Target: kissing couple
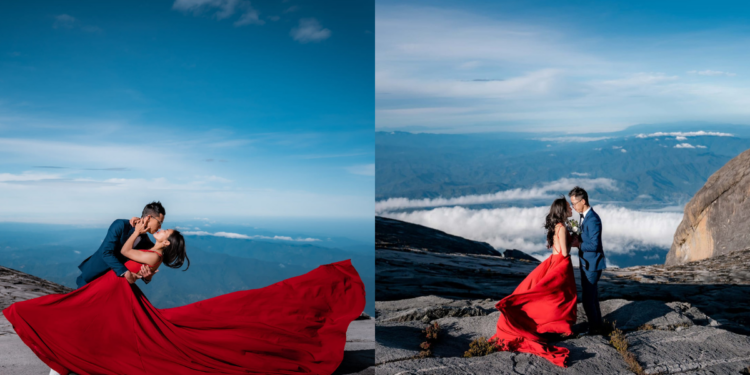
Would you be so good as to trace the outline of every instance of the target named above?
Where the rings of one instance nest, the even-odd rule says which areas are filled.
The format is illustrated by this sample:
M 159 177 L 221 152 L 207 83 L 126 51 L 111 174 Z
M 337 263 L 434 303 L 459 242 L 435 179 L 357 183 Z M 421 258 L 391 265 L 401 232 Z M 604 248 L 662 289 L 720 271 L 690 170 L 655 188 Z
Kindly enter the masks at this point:
M 562 196 L 553 202 L 544 224 L 547 248 L 551 250 L 551 256 L 537 266 L 520 284 L 513 293 L 498 302 L 495 307 L 501 311 L 495 334 L 490 340 L 499 349 L 536 354 L 561 367 L 567 367 L 569 349 L 552 345 L 547 341 L 552 333 L 566 337 L 574 334 L 572 327 L 577 321 L 577 294 L 573 266 L 570 259 L 571 247 L 577 247 L 583 305 L 588 322 L 588 332 L 581 332 L 580 335 L 600 333 L 603 324 L 598 297 L 597 284 L 606 265 L 602 242 L 602 224 L 599 216 L 590 205 L 588 193 L 578 186 L 569 191 L 570 203 Z M 580 215 L 580 221 L 570 220 L 574 210 Z
M 321 266 L 303 275 L 291 278 L 263 288 L 233 292 L 179 307 L 164 309 L 154 307 L 135 283 L 140 279 L 144 282 L 159 282 L 152 279 L 162 265 L 179 269 L 188 258 L 184 237 L 175 229 L 161 229 L 166 212 L 160 201 L 145 205 L 140 218 L 114 220 L 98 250 L 79 265 L 78 290 L 65 294 L 53 294 L 15 303 L 2 311 L 21 339 L 51 370 L 50 374 L 122 374 L 135 375 L 158 374 L 332 374 L 343 360 L 347 327 L 363 311 L 365 304 L 364 284 L 349 260 Z

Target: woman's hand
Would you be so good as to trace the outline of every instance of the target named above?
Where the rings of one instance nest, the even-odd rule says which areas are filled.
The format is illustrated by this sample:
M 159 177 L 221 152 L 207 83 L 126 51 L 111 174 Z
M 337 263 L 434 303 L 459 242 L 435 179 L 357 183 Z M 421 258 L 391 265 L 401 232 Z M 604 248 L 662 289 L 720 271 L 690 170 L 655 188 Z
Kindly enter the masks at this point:
M 148 224 L 151 216 L 147 216 L 147 217 L 141 220 L 135 225 L 134 232 L 138 235 L 145 234 L 148 230 Z

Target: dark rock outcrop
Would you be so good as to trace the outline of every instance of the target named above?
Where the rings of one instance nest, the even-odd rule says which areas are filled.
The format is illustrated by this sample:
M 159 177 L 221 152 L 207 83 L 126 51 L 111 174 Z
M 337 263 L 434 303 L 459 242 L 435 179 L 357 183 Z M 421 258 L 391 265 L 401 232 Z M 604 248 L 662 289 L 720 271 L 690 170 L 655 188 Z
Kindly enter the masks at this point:
M 503 253 L 504 258 L 522 260 L 534 263 L 540 263 L 540 261 L 532 256 L 522 251 L 514 249 L 506 249 Z
M 673 243 L 665 261 L 665 265 L 675 265 L 705 259 L 724 254 L 750 246 L 750 199 L 750 149 L 731 160 L 711 176 L 706 183 L 695 195 L 685 207 L 683 219 L 675 233 Z
M 419 225 L 382 217 L 376 215 L 376 248 L 394 250 L 417 250 L 438 253 L 454 253 L 487 255 L 502 256 L 499 252 L 487 243 L 469 240 L 464 238 L 448 234 L 438 230 Z

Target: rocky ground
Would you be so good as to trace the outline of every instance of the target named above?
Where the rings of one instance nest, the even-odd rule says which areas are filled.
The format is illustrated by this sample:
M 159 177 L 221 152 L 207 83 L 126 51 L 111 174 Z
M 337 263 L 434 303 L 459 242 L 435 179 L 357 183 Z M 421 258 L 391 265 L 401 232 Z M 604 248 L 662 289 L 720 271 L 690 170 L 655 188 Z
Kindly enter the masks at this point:
M 376 370 L 373 366 L 375 354 L 375 345 L 374 332 L 375 320 L 364 315 L 361 319 L 355 320 L 349 327 L 347 334 L 347 340 L 343 362 L 334 375 L 354 374 L 363 375 L 374 375 Z M 27 375 L 37 375 L 48 374 L 49 370 L 18 337 L 7 320 L 0 313 L 0 374 Z M 25 300 L 53 293 L 68 293 L 71 289 L 21 272 L 0 266 L 0 311 L 14 302 Z
M 502 257 L 465 254 L 436 254 L 421 250 L 401 251 L 378 249 L 376 253 L 376 280 L 378 287 L 376 298 L 376 368 L 378 374 L 544 374 L 549 373 L 624 374 L 633 373 L 605 336 L 583 336 L 557 342 L 571 350 L 571 367 L 563 369 L 532 355 L 504 352 L 473 358 L 462 358 L 471 341 L 481 336 L 492 337 L 499 314 L 494 307 L 495 302 L 511 292 L 536 264 Z M 693 373 L 700 374 L 739 374 L 750 365 L 750 248 L 698 262 L 669 267 L 651 266 L 605 270 L 599 285 L 604 317 L 623 331 L 630 344 L 629 349 L 647 374 Z M 414 359 L 424 338 L 421 330 L 431 322 L 438 322 L 443 329 L 431 358 Z M 586 328 L 585 316 L 579 303 L 577 330 Z

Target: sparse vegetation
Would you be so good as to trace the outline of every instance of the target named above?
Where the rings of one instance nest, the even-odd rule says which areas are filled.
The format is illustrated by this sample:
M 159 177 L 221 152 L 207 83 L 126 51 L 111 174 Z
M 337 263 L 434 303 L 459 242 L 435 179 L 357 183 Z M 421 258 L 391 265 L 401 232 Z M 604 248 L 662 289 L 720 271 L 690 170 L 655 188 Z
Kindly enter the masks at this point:
M 506 350 L 505 344 L 503 340 L 496 339 L 492 339 L 488 340 L 483 336 L 476 339 L 470 343 L 469 349 L 464 353 L 463 357 L 468 358 L 474 357 L 485 356 L 494 353 L 494 352 Z
M 684 323 L 674 324 L 668 326 L 667 329 L 668 330 L 673 331 L 677 329 L 678 328 L 688 328 L 692 325 L 684 321 Z
M 657 328 L 651 324 L 647 323 L 638 328 L 639 331 L 645 331 L 654 330 Z
M 612 327 L 609 333 L 610 343 L 620 354 L 623 358 L 630 371 L 638 375 L 643 375 L 645 373 L 642 367 L 638 362 L 635 355 L 632 352 L 628 351 L 629 343 L 623 331 L 617 328 L 616 327 L 616 322 L 609 323 L 608 321 L 604 326 L 609 330 L 609 327 Z
M 438 334 L 441 329 L 439 323 L 435 322 L 427 326 L 422 332 L 425 336 L 426 341 L 422 342 L 420 345 L 421 350 L 420 353 L 412 357 L 414 359 L 418 359 L 423 358 L 432 357 L 433 353 L 432 351 L 434 346 L 438 339 Z

